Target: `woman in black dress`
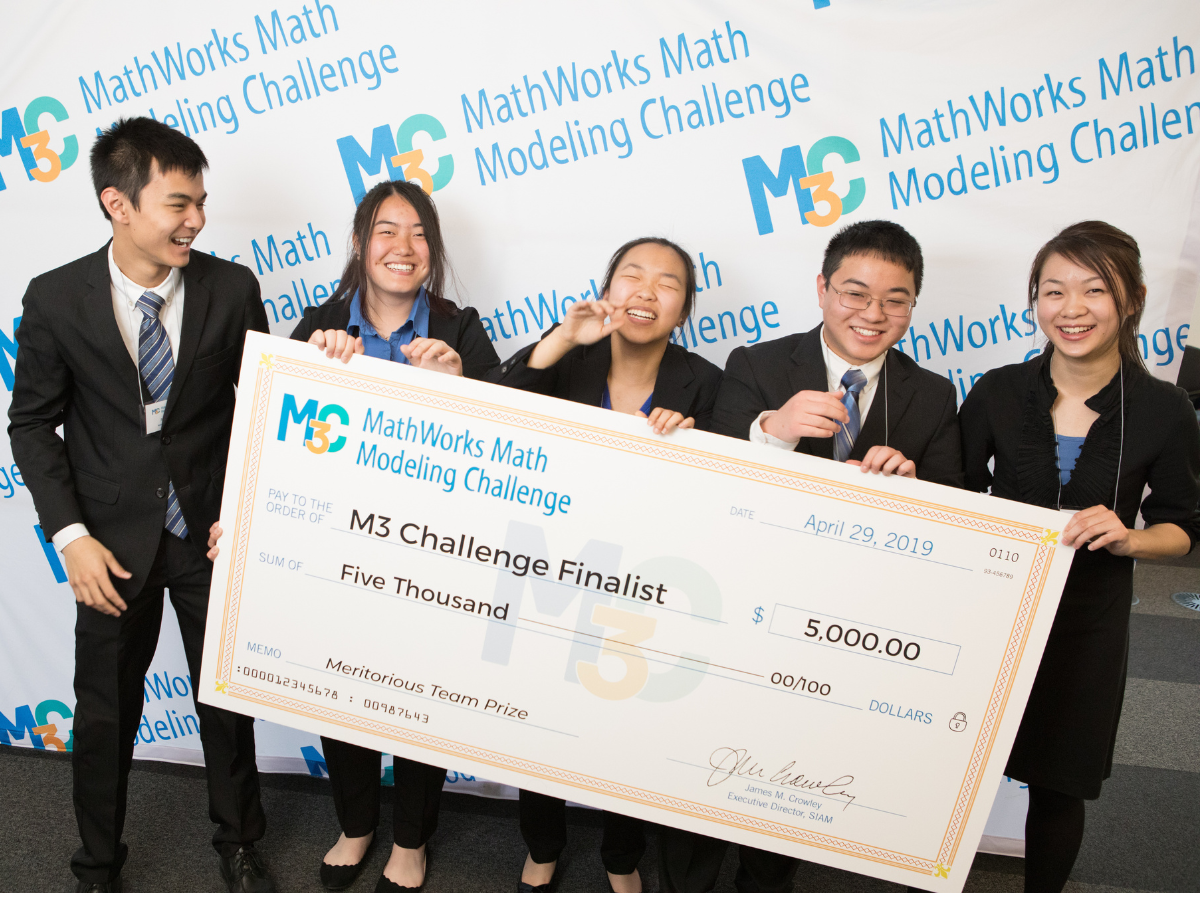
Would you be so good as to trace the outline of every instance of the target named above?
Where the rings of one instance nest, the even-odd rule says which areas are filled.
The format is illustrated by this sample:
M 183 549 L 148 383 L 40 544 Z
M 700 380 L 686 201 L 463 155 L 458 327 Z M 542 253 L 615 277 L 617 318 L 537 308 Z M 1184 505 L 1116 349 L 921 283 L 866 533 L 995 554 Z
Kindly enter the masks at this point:
M 1103 222 L 1082 222 L 1065 229 L 1038 252 L 1029 275 L 1029 304 L 1050 344 L 1037 358 L 988 372 L 977 382 L 960 410 L 967 488 L 1044 507 L 1077 510 L 1059 539 L 1076 553 L 1005 774 L 1030 785 L 1026 827 L 1026 892 L 1063 890 L 1083 839 L 1084 800 L 1097 798 L 1109 773 L 1125 685 L 1133 561 L 1188 554 L 1200 534 L 1200 430 L 1185 392 L 1148 374 L 1139 351 L 1137 331 L 1146 296 L 1138 246 L 1131 236 Z M 1133 527 L 1140 507 L 1146 528 Z
M 641 238 L 626 243 L 611 257 L 599 300 L 572 304 L 561 323 L 495 370 L 489 379 L 501 384 L 647 418 L 655 433 L 668 433 L 676 427 L 708 429 L 722 371 L 715 365 L 669 341 L 673 329 L 685 322 L 695 299 L 695 273 L 690 255 L 676 244 L 661 238 Z M 524 790 L 520 791 L 520 827 L 529 850 L 518 888 L 523 892 L 550 892 L 558 858 L 566 844 L 565 801 Z M 601 855 L 614 892 L 640 892 L 641 882 L 637 867 L 645 847 L 642 821 L 605 811 Z
M 448 264 L 437 212 L 431 199 L 414 183 L 395 181 L 378 184 L 362 198 L 355 212 L 351 254 L 335 294 L 321 306 L 307 308 L 290 338 L 311 343 L 344 362 L 356 353 L 478 380 L 500 362 L 474 308 L 461 309 L 442 297 Z M 344 890 L 355 881 L 372 842 L 379 817 L 381 753 L 322 736 L 322 746 L 342 835 L 320 865 L 321 882 L 329 890 Z M 445 769 L 397 757 L 393 758 L 395 794 L 392 852 L 375 891 L 418 890 L 425 880 L 426 844 L 436 828 Z M 213 526 L 210 547 L 220 535 L 219 522 Z

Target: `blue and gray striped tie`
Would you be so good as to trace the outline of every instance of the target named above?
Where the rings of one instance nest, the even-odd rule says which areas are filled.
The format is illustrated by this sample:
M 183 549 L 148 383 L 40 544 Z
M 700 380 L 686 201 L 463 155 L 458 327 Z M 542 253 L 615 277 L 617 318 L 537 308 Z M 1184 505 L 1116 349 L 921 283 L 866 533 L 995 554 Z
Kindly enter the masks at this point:
M 868 381 L 860 369 L 850 369 L 844 374 L 841 383 L 845 391 L 842 401 L 849 415 L 849 422 L 843 425 L 840 431 L 834 435 L 834 458 L 841 463 L 848 460 L 861 429 L 861 419 L 858 404 L 859 394 Z
M 174 366 L 169 339 L 158 317 L 165 300 L 151 291 L 146 291 L 136 303 L 143 316 L 139 336 L 139 368 L 141 376 L 153 400 L 160 401 L 167 397 L 172 383 Z M 179 538 L 186 538 L 188 531 L 177 498 L 173 483 L 168 484 L 168 502 L 165 520 L 165 528 Z

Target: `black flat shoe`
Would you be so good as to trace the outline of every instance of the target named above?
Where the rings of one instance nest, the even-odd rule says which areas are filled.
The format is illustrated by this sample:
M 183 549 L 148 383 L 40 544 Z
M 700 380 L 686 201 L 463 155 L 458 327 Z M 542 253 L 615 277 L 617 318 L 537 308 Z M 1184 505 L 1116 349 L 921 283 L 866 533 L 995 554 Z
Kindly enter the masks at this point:
M 221 857 L 220 862 L 221 874 L 230 892 L 276 892 L 276 887 L 265 860 L 259 850 L 251 845 L 242 845 L 232 857 Z
M 374 843 L 374 835 L 372 840 L 364 852 L 363 856 L 358 863 L 350 865 L 334 865 L 321 862 L 319 872 L 320 880 L 324 888 L 329 891 L 338 892 L 348 889 L 355 881 L 363 869 Z
M 403 886 L 396 883 L 387 878 L 385 874 L 381 872 L 375 888 L 375 892 L 419 892 L 423 891 L 424 882 L 427 878 L 430 862 L 430 848 L 426 844 L 424 855 L 424 870 L 422 884 L 415 887 Z
M 113 881 L 105 883 L 94 883 L 77 880 L 76 892 L 93 893 L 116 892 L 123 892 L 123 887 L 121 878 L 119 874 Z
M 552 893 L 557 891 L 557 885 L 560 874 L 563 868 L 562 863 L 562 855 L 556 862 L 555 869 L 547 883 L 539 885 L 531 885 L 519 879 L 517 893 Z

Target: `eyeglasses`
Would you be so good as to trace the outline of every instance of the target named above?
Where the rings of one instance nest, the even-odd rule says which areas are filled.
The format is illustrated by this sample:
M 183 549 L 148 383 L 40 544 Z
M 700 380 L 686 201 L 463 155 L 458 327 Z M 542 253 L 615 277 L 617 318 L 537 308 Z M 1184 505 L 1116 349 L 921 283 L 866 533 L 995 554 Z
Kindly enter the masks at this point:
M 847 308 L 857 310 L 866 310 L 870 308 L 872 301 L 878 302 L 884 314 L 890 317 L 907 317 L 916 304 L 915 300 L 892 298 L 880 300 L 864 293 L 856 291 L 841 291 L 829 284 L 829 289 L 834 291 L 838 296 L 840 304 Z

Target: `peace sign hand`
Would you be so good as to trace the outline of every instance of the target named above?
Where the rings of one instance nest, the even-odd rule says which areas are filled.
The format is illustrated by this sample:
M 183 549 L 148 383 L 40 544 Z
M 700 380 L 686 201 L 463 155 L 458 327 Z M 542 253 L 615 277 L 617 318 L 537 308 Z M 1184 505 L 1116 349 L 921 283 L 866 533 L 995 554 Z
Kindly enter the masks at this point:
M 544 369 L 553 366 L 574 347 L 592 345 L 603 339 L 619 328 L 625 321 L 624 308 L 615 306 L 606 300 L 602 299 L 597 301 L 579 301 L 568 307 L 562 323 L 539 342 L 530 355 L 526 364 L 530 369 Z

